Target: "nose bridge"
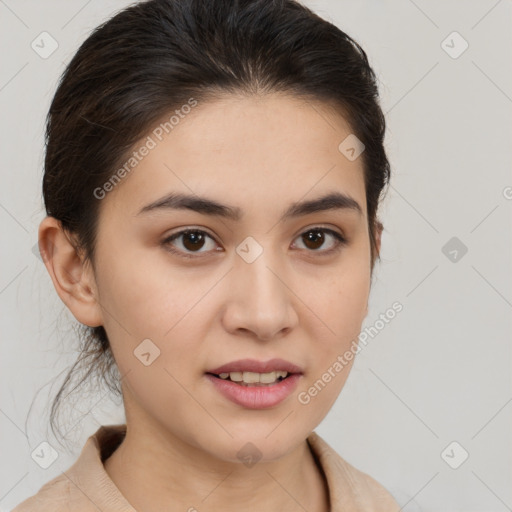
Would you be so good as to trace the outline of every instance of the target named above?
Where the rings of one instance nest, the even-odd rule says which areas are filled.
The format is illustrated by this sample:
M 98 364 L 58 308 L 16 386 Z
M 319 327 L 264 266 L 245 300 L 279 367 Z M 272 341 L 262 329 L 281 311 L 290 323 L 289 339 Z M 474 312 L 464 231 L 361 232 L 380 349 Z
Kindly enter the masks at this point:
M 274 256 L 271 249 L 262 247 L 259 255 L 252 261 L 240 257 L 235 266 L 235 272 L 237 277 L 246 284 L 243 289 L 244 298 L 250 297 L 248 302 L 256 303 L 262 306 L 269 305 L 273 302 L 281 302 L 286 300 L 285 288 L 283 282 L 283 277 L 279 278 L 279 274 L 283 272 L 282 267 Z M 254 247 L 249 250 L 254 251 Z
M 286 285 L 285 268 L 271 249 L 260 247 L 259 254 L 254 259 L 256 247 L 252 241 L 248 241 L 248 245 L 240 244 L 232 273 L 233 283 L 229 292 L 227 321 L 231 329 L 241 328 L 252 331 L 262 338 L 272 337 L 280 331 L 291 326 L 294 316 L 291 311 L 290 292 Z

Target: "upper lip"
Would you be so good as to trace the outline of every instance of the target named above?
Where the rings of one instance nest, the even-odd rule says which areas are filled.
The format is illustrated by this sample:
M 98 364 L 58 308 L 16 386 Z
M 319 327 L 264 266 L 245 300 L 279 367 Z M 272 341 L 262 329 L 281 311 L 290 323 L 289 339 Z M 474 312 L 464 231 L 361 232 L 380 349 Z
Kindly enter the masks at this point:
M 302 373 L 302 369 L 298 366 L 288 361 L 279 358 L 275 358 L 267 361 L 260 361 L 253 359 L 242 359 L 230 362 L 206 372 L 215 374 L 235 372 L 244 372 L 269 373 L 275 371 L 286 371 L 289 373 Z

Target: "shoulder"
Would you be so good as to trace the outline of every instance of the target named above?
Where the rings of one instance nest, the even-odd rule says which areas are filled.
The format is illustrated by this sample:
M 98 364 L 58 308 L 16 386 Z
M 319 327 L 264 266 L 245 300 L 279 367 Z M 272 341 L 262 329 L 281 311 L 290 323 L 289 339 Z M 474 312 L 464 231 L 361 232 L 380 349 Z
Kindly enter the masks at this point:
M 103 465 L 103 459 L 109 455 L 119 444 L 123 438 L 126 431 L 126 425 L 102 426 L 92 435 L 86 441 L 79 456 L 73 465 L 59 475 L 42 486 L 37 493 L 26 499 L 10 512 L 97 512 L 101 510 L 113 509 L 126 512 L 134 512 L 133 508 L 126 501 L 108 475 Z
M 308 442 L 317 458 L 326 477 L 333 507 L 332 511 L 345 509 L 369 512 L 398 512 L 401 508 L 386 488 L 371 476 L 355 467 L 344 459 L 324 440 L 316 432 L 312 432 L 308 438 Z
M 26 499 L 15 507 L 11 512 L 67 512 L 76 511 L 78 506 L 83 507 L 79 509 L 84 512 L 89 510 L 83 506 L 87 505 L 74 491 L 72 482 L 63 474 L 62 474 L 43 485 L 36 494 Z

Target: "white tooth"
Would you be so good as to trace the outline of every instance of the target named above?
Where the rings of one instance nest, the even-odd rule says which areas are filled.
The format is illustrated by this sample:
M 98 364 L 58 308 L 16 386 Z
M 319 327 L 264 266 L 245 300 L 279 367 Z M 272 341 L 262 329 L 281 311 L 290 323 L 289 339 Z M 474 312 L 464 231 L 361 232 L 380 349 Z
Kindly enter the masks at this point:
M 220 378 L 226 379 L 229 377 L 232 381 L 237 382 L 242 382 L 248 384 L 255 384 L 260 383 L 265 384 L 269 384 L 273 383 L 277 381 L 279 377 L 284 378 L 288 375 L 288 371 L 276 371 L 264 373 L 251 372 L 247 371 L 245 372 L 237 372 L 223 373 L 219 374 Z
M 260 382 L 260 374 L 255 372 L 243 372 L 243 381 L 246 383 L 256 383 Z
M 260 374 L 260 382 L 263 383 L 272 383 L 275 381 L 276 381 L 277 376 L 275 370 L 274 372 L 264 373 Z

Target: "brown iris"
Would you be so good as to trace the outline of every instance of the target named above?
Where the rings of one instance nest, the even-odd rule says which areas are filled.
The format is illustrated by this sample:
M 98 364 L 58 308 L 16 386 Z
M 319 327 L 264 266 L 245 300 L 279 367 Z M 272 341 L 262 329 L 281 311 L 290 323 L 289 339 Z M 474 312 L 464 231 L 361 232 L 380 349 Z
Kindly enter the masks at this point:
M 190 231 L 183 234 L 183 246 L 188 250 L 192 251 L 203 248 L 204 243 L 205 239 L 204 234 L 198 231 Z M 191 241 L 188 244 L 187 241 Z
M 325 240 L 323 231 L 317 230 L 310 230 L 302 235 L 304 241 L 306 246 L 311 249 L 317 249 L 322 246 Z M 313 244 L 313 247 L 309 246 L 308 243 Z

